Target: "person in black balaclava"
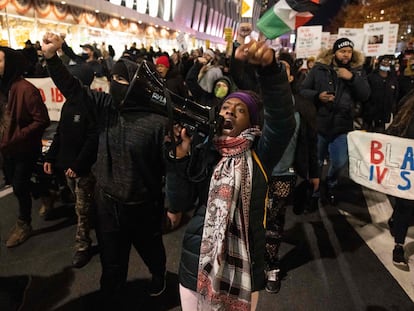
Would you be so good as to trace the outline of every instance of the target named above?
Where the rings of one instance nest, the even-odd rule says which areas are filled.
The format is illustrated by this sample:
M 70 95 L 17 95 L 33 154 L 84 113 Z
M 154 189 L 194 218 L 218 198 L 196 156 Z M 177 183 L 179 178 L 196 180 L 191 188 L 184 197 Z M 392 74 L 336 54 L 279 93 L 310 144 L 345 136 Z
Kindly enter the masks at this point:
M 91 171 L 91 167 L 96 161 L 98 141 L 98 135 L 95 115 L 89 112 L 87 107 L 83 102 L 72 100 L 70 97 L 62 106 L 61 114 L 58 126 L 51 145 L 45 157 L 45 161 L 43 167 L 45 173 L 50 175 L 54 172 L 56 175 L 64 174 L 68 186 L 71 190 L 75 198 L 75 210 L 78 217 L 77 226 L 75 248 L 75 253 L 72 262 L 72 266 L 76 268 L 80 268 L 87 264 L 91 258 L 90 217 L 92 213 L 95 178 Z M 94 79 L 94 72 L 86 63 L 73 65 L 68 67 L 69 71 L 83 83 L 88 88 Z M 39 212 L 43 217 L 47 214 L 53 206 L 53 202 L 54 196 L 51 190 L 50 195 L 42 198 L 43 204 Z
M 70 74 L 55 52 L 62 46 L 63 41 L 59 35 L 51 33 L 45 33 L 42 47 L 51 77 L 56 85 L 67 99 L 84 103 L 97 122 L 99 137 L 97 160 L 93 170 L 96 180 L 95 196 L 97 208 L 97 232 L 102 270 L 101 281 L 102 305 L 110 310 L 123 308 L 130 250 L 133 245 L 147 266 L 152 276 L 148 291 L 150 296 L 157 296 L 164 292 L 166 285 L 166 255 L 161 233 L 163 209 L 162 194 L 163 177 L 165 173 L 164 166 L 164 140 L 168 122 L 167 118 L 157 114 L 140 111 L 139 106 L 143 98 L 132 98 L 132 102 L 137 104 L 137 110 L 124 110 L 122 105 L 130 83 L 138 67 L 136 63 L 122 58 L 116 62 L 112 70 L 109 94 L 84 88 L 79 81 Z M 177 214 L 168 213 L 172 223 L 176 221 Z
M 325 158 L 329 158 L 329 167 L 326 178 L 327 190 L 327 198 L 332 205 L 336 204 L 338 199 L 335 191 L 341 171 L 347 167 L 348 158 L 346 134 L 354 129 L 354 108 L 356 104 L 366 102 L 370 94 L 370 87 L 363 69 L 364 57 L 362 53 L 354 49 L 354 45 L 352 41 L 346 38 L 338 38 L 331 49 L 324 50 L 318 55 L 314 66 L 300 86 L 300 94 L 313 101 L 316 106 L 317 111 L 318 157 L 321 173 Z
M 45 129 L 49 126 L 50 122 L 47 109 L 37 88 L 21 76 L 27 71 L 28 63 L 22 52 L 6 47 L 0 47 L 0 95 L 2 104 L 8 103 L 3 118 L 7 120 L 7 125 L 2 121 L 3 127 L 0 145 L 0 150 L 4 160 L 3 164 L 6 180 L 12 184 L 14 194 L 18 200 L 19 210 L 17 222 L 11 230 L 6 242 L 6 247 L 15 247 L 26 241 L 32 233 L 31 220 L 32 199 L 31 194 L 31 177 L 37 160 L 41 153 L 41 140 Z

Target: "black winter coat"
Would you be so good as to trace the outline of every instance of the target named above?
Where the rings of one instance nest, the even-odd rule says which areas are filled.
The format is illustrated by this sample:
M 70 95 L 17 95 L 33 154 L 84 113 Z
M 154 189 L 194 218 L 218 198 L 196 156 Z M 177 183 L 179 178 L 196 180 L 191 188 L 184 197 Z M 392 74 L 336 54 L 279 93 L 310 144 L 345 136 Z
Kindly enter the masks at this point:
M 394 73 L 390 72 L 386 78 L 381 77 L 378 70 L 375 70 L 368 75 L 368 81 L 370 85 L 371 93 L 368 102 L 364 103 L 363 108 L 363 117 L 364 121 L 382 121 L 386 123 L 390 122 L 391 114 L 394 113 L 397 105 L 399 88 L 397 76 Z
M 316 112 L 314 107 L 310 101 L 295 93 L 295 109 L 300 115 L 300 125 L 295 152 L 294 167 L 297 174 L 298 175 L 305 179 L 318 178 L 319 177 L 319 167 L 317 155 L 317 143 L 316 120 Z
M 338 79 L 332 63 L 334 55 L 332 49 L 324 51 L 318 56 L 314 67 L 310 71 L 300 87 L 300 94 L 305 97 L 313 101 L 317 109 L 317 126 L 319 134 L 330 140 L 335 139 L 338 135 L 347 133 L 353 130 L 354 113 L 354 109 L 357 102 L 363 103 L 367 100 L 370 94 L 370 90 L 366 75 L 362 67 L 364 60 L 363 55 L 359 52 L 354 50 L 351 62 L 351 66 L 350 70 L 353 74 L 353 78 L 349 80 Z M 332 103 L 322 103 L 319 99 L 319 94 L 324 91 L 328 91 L 335 92 L 335 101 Z

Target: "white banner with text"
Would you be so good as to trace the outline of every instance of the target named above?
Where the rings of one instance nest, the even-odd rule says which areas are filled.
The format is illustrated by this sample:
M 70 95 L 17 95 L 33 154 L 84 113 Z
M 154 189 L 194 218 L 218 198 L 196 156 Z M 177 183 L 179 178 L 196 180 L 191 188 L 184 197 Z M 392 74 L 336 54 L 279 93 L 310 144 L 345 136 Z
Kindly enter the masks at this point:
M 383 134 L 360 131 L 353 131 L 348 134 L 349 174 L 351 179 L 357 183 L 371 189 L 390 195 L 410 200 L 414 200 L 414 190 L 413 186 L 414 180 L 414 140 L 387 135 Z

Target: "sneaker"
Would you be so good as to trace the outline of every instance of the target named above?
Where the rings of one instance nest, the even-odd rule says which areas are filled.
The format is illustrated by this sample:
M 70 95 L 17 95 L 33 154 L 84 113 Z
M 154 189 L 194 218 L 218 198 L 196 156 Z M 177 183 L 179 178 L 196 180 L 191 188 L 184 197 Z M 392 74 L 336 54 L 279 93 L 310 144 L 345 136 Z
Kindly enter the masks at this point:
M 335 195 L 333 188 L 328 188 L 327 197 L 328 201 L 331 206 L 334 206 L 338 204 L 338 201 Z
M 274 270 L 271 270 L 267 272 L 266 288 L 265 286 L 265 288 L 268 293 L 278 293 L 280 290 L 281 285 L 280 274 L 280 270 L 278 269 Z
M 21 244 L 27 240 L 30 236 L 33 230 L 32 229 L 31 225 L 23 221 L 18 219 L 11 231 L 9 237 L 6 242 L 6 246 L 9 248 L 17 246 Z
M 396 244 L 393 251 L 393 261 L 394 265 L 403 269 L 407 269 L 408 267 L 408 265 L 407 260 L 406 260 L 403 246 Z
M 154 297 L 157 296 L 161 295 L 165 290 L 166 288 L 166 274 L 159 276 L 153 275 L 151 281 L 149 285 L 149 295 Z
M 74 255 L 72 261 L 72 267 L 77 268 L 81 268 L 85 266 L 90 261 L 91 257 L 91 253 L 89 249 L 85 249 L 87 250 L 77 250 Z

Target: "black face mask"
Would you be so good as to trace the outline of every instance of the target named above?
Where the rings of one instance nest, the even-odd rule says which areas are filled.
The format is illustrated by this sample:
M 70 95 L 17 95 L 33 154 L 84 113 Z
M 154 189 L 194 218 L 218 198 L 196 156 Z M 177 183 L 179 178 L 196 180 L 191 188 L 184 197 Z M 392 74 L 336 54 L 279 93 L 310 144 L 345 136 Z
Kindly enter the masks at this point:
M 117 82 L 113 80 L 111 80 L 110 85 L 110 93 L 115 104 L 119 109 L 121 105 L 123 100 L 124 100 L 129 87 L 129 85 L 125 85 Z
M 89 57 L 88 53 L 82 53 L 81 55 L 82 59 L 87 60 Z

